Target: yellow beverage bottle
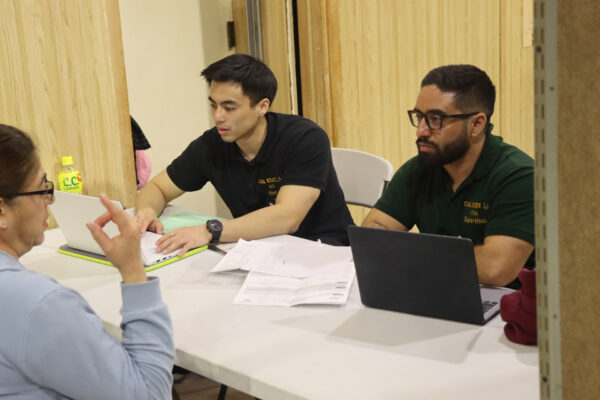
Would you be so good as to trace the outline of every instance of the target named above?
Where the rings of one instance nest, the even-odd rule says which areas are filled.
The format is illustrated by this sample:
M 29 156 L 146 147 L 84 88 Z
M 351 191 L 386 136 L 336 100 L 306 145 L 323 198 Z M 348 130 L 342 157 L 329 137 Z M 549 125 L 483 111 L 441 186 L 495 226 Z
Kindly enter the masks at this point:
M 62 170 L 59 174 L 58 181 L 58 189 L 62 191 L 81 194 L 83 185 L 81 175 L 79 171 L 74 168 L 73 163 L 72 156 L 63 156 L 62 159 Z

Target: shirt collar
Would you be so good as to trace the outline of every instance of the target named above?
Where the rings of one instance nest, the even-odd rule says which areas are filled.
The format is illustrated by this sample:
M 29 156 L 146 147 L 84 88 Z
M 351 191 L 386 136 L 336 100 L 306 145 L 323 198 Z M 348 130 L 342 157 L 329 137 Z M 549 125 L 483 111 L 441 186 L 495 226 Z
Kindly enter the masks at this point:
M 24 269 L 23 265 L 16 259 L 11 255 L 1 250 L 0 251 L 0 271 L 7 270 L 20 270 Z
M 469 177 L 474 180 L 478 180 L 487 175 L 490 170 L 496 163 L 501 151 L 503 141 L 502 137 L 488 134 L 485 139 L 484 145 L 477 161 Z

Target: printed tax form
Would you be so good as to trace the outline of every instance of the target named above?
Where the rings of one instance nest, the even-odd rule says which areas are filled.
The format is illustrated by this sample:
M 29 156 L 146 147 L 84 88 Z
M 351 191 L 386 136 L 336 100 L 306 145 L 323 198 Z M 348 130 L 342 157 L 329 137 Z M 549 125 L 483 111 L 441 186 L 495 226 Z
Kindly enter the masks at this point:
M 303 304 L 345 304 L 353 281 L 355 272 L 350 248 L 331 246 L 317 242 L 294 244 L 240 240 L 210 272 L 219 272 L 241 270 L 249 271 L 246 279 L 234 301 L 234 304 L 288 306 Z

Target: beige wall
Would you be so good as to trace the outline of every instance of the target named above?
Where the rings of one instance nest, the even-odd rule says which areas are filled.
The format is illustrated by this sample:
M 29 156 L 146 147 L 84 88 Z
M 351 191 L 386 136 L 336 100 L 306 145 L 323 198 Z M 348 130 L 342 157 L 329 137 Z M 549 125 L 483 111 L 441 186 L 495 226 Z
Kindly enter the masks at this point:
M 147 151 L 153 166 L 152 176 L 165 169 L 172 160 L 179 155 L 192 140 L 214 125 L 209 111 L 208 96 L 208 86 L 200 74 L 206 66 L 230 53 L 227 46 L 226 21 L 231 19 L 231 0 L 179 0 L 175 2 L 160 0 L 121 0 L 120 5 L 126 70 L 131 113 L 142 128 L 153 148 Z M 182 207 L 209 215 L 228 216 L 228 211 L 210 184 L 200 191 L 185 194 L 173 203 Z

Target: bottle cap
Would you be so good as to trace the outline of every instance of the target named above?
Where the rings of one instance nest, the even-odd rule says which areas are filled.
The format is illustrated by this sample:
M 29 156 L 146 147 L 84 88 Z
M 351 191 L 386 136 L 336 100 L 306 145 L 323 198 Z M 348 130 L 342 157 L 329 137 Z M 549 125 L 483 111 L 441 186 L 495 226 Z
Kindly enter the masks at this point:
M 72 156 L 63 156 L 62 159 L 62 164 L 63 166 L 72 165 L 73 163 Z

